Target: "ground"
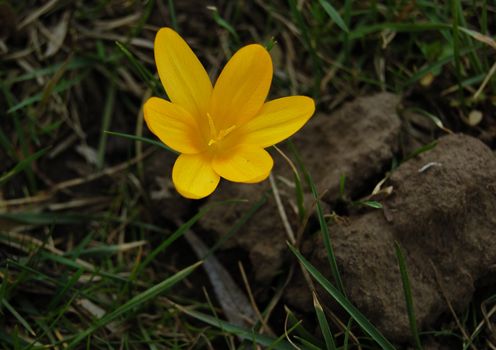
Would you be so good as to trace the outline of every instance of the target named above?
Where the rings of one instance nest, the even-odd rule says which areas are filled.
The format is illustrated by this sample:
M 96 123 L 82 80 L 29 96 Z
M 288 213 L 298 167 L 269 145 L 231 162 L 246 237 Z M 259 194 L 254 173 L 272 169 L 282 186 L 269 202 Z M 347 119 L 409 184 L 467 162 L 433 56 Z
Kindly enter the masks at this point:
M 482 349 L 495 347 L 496 247 L 494 241 L 496 198 L 495 42 L 493 36 L 496 7 L 486 1 L 412 2 L 288 1 L 179 1 L 10 1 L 0 0 L 0 241 L 0 347 L 6 349 L 68 348 L 73 349 L 290 348 Z M 275 71 L 270 98 L 301 94 L 315 99 L 317 111 L 307 125 L 288 141 L 269 149 L 276 163 L 270 179 L 253 185 L 223 182 L 211 197 L 198 201 L 184 199 L 175 192 L 170 175 L 176 155 L 148 141 L 156 139 L 143 122 L 142 104 L 151 96 L 166 97 L 157 77 L 153 56 L 153 39 L 159 27 L 173 27 L 185 38 L 214 79 L 230 56 L 242 46 L 256 41 L 270 49 Z

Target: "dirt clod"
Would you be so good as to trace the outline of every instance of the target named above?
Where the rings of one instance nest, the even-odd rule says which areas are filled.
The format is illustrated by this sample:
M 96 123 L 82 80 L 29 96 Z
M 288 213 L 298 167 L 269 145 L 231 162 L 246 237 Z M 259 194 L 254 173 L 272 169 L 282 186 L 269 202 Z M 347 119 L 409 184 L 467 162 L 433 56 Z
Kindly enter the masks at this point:
M 305 165 L 316 181 L 320 193 L 327 190 L 324 200 L 333 201 L 339 197 L 340 176 L 346 176 L 345 195 L 352 198 L 365 189 L 362 187 L 372 178 L 382 174 L 384 170 L 390 163 L 399 148 L 399 137 L 401 125 L 397 112 L 400 99 L 397 95 L 385 92 L 364 97 L 360 97 L 345 104 L 342 108 L 328 116 L 318 116 L 313 118 L 307 127 L 294 137 L 294 141 L 302 155 Z
M 335 251 L 348 296 L 362 312 L 390 338 L 397 341 L 404 341 L 410 337 L 410 332 L 401 279 L 395 254 L 394 241 L 398 242 L 404 252 L 411 283 L 417 321 L 420 329 L 430 329 L 443 313 L 449 313 L 449 303 L 456 312 L 466 309 L 474 291 L 474 284 L 489 274 L 496 258 L 496 241 L 493 236 L 496 222 L 496 159 L 491 150 L 477 139 L 463 135 L 452 135 L 441 138 L 434 149 L 402 164 L 393 174 L 389 182 L 394 188 L 393 194 L 383 202 L 384 210 L 374 210 L 357 217 L 351 217 L 349 225 L 331 225 L 330 230 Z M 304 249 L 316 267 L 330 278 L 329 265 L 320 236 L 316 235 L 307 241 Z M 303 309 L 312 310 L 309 297 L 302 300 L 303 289 L 294 288 L 287 298 Z

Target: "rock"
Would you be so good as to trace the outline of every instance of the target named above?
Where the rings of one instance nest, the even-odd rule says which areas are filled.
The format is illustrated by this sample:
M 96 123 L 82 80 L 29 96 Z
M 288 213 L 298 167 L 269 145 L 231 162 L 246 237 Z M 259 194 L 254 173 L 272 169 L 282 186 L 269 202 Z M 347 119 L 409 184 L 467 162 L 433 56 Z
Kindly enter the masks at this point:
M 329 202 L 338 198 L 340 175 L 345 174 L 347 178 L 346 188 L 348 195 L 355 195 L 369 178 L 382 175 L 384 168 L 388 167 L 399 146 L 400 121 L 396 113 L 399 97 L 388 93 L 382 93 L 367 97 L 362 97 L 346 104 L 332 115 L 317 115 L 293 138 L 308 170 L 318 185 L 320 193 L 329 188 L 326 198 Z M 248 252 L 256 282 L 267 286 L 281 269 L 287 258 L 286 234 L 272 194 L 268 192 L 267 201 L 241 229 L 223 245 L 224 249 L 240 247 Z M 208 203 L 232 198 L 247 199 L 246 203 L 215 207 L 200 222 L 203 228 L 220 236 L 227 234 L 231 228 L 270 188 L 268 181 L 255 185 L 245 185 L 222 182 L 215 194 L 209 198 Z M 282 181 L 277 182 L 289 218 L 293 220 L 293 228 L 297 227 L 297 215 L 295 211 L 295 190 Z M 276 179 L 282 177 L 291 182 L 294 176 L 283 158 L 272 152 L 275 159 L 275 168 L 273 172 Z
M 417 321 L 420 329 L 430 329 L 443 313 L 449 313 L 448 301 L 457 312 L 466 309 L 472 297 L 475 282 L 490 273 L 496 259 L 496 241 L 494 237 L 496 222 L 496 159 L 491 150 L 477 139 L 463 135 L 452 135 L 441 138 L 435 148 L 401 164 L 388 181 L 394 188 L 393 194 L 383 202 L 384 210 L 375 210 L 356 217 L 351 217 L 348 225 L 330 225 L 331 238 L 348 297 L 386 336 L 395 341 L 406 341 L 410 336 L 410 332 L 401 279 L 395 253 L 394 241 L 398 242 L 404 252 L 411 283 Z M 330 278 L 329 263 L 319 234 L 307 241 L 303 250 L 317 268 Z M 313 311 L 309 293 L 303 300 L 301 283 L 287 293 L 288 300 L 304 310 Z

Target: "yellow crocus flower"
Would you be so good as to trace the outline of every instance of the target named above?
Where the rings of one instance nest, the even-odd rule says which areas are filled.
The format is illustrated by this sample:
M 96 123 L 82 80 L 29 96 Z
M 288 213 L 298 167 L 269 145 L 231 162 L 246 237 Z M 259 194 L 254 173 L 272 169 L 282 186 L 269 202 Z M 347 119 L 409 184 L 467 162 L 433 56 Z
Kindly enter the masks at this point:
M 149 128 L 163 143 L 180 153 L 172 169 L 172 179 L 176 189 L 182 196 L 193 199 L 203 198 L 211 194 L 217 186 L 221 177 L 230 181 L 244 183 L 257 183 L 267 178 L 273 166 L 273 159 L 265 149 L 289 137 L 303 126 L 314 113 L 315 105 L 311 98 L 304 96 L 290 96 L 266 102 L 273 74 L 272 60 L 267 50 L 259 44 L 247 45 L 236 52 L 228 62 L 213 86 L 204 68 L 187 43 L 171 28 L 161 28 L 156 36 L 154 46 L 155 59 L 160 79 L 171 101 L 155 97 L 148 99 L 144 106 L 144 117 Z

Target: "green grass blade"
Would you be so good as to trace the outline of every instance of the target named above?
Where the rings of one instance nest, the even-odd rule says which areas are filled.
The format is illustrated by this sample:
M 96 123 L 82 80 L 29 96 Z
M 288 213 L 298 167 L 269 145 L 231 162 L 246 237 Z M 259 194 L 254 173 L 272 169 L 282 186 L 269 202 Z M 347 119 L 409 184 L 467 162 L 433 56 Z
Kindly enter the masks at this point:
M 137 270 L 136 275 L 138 275 L 155 259 L 158 254 L 162 252 L 174 242 L 181 237 L 202 217 L 206 214 L 207 208 L 200 211 L 190 219 L 179 227 L 179 228 L 166 239 L 162 242 L 154 249 L 149 253 L 140 265 Z
M 7 299 L 3 298 L 2 303 L 5 307 L 21 324 L 32 336 L 36 336 L 36 334 L 30 326 L 29 324 L 15 309 L 8 301 Z
M 289 8 L 290 6 L 291 15 L 295 24 L 297 25 L 302 37 L 303 42 L 310 55 L 312 62 L 314 74 L 314 95 L 316 96 L 320 93 L 320 89 L 321 75 L 323 70 L 322 65 L 322 61 L 316 51 L 315 45 L 310 32 L 309 26 L 306 24 L 305 19 L 302 13 L 298 7 L 298 4 L 296 0 L 288 0 Z
M 417 71 L 401 85 L 401 89 L 405 89 L 415 83 L 427 74 L 427 73 L 439 70 L 444 66 L 450 63 L 454 60 L 455 55 L 450 55 L 443 57 L 437 61 L 420 69 Z M 474 51 L 478 48 L 474 46 L 473 47 L 469 47 L 461 49 L 459 53 L 460 57 L 468 54 Z
M 301 178 L 297 172 L 297 169 L 293 169 L 293 176 L 295 187 L 296 202 L 298 213 L 298 217 L 301 223 L 304 219 L 306 214 L 305 201 L 305 197 L 304 188 L 302 183 Z
M 377 201 L 371 200 L 361 200 L 363 201 L 359 201 L 352 203 L 356 205 L 361 205 L 370 207 L 376 209 L 382 209 L 383 207 L 381 203 Z
M 124 283 L 129 282 L 127 278 L 120 276 L 116 274 L 110 273 L 103 270 L 98 270 L 90 268 L 87 266 L 83 266 L 76 261 L 65 257 L 53 254 L 49 252 L 43 251 L 38 252 L 39 257 L 44 259 L 48 259 L 54 262 L 76 269 L 76 270 L 83 269 L 86 271 L 90 271 L 96 275 L 101 276 L 114 281 Z
M 330 240 L 330 236 L 329 229 L 326 222 L 318 193 L 314 182 L 311 176 L 306 169 L 298 155 L 298 154 L 291 142 L 290 144 L 291 148 L 296 158 L 298 164 L 303 173 L 308 184 L 311 189 L 312 194 L 314 199 L 316 203 L 316 211 L 327 255 L 331 270 L 334 280 L 342 294 L 346 294 L 342 281 L 337 263 L 332 245 Z
M 416 156 L 429 151 L 433 149 L 437 146 L 437 142 L 436 140 L 432 142 L 418 148 L 412 152 L 412 153 L 405 157 L 406 158 L 402 161 L 404 162 L 415 157 L 417 157 Z
M 84 270 L 83 268 L 79 268 L 75 273 L 73 273 L 71 277 L 66 281 L 64 281 L 64 284 L 62 288 L 60 288 L 56 295 L 52 297 L 52 298 L 47 308 L 48 310 L 52 310 L 53 309 L 58 305 L 60 301 L 69 290 L 73 288 L 73 287 L 78 281 L 82 274 L 83 274 Z
M 227 201 L 218 202 L 208 205 L 203 208 L 189 220 L 183 224 L 172 234 L 149 253 L 137 269 L 136 276 L 138 276 L 150 262 L 154 260 L 157 255 L 162 252 L 174 242 L 181 237 L 200 219 L 209 211 L 211 207 L 215 206 L 235 202 L 239 202 L 236 200 L 225 200 Z
M 342 281 L 337 263 L 332 245 L 330 240 L 330 236 L 329 229 L 326 222 L 323 211 L 317 191 L 314 183 L 310 175 L 307 173 L 309 185 L 310 184 L 313 196 L 316 201 L 316 209 L 319 222 L 327 255 L 333 276 L 334 279 L 337 284 L 340 291 L 345 294 L 344 286 Z
M 387 23 L 383 23 L 375 24 L 368 26 L 362 26 L 351 32 L 350 33 L 350 39 L 353 40 L 360 39 L 368 35 L 373 33 L 378 32 L 385 30 L 389 30 L 399 32 L 411 32 L 432 31 L 436 31 L 440 30 L 451 29 L 450 24 L 430 22 L 406 23 Z
M 109 85 L 108 92 L 104 107 L 102 118 L 102 123 L 100 136 L 98 148 L 97 153 L 97 167 L 100 171 L 102 169 L 104 164 L 106 147 L 107 141 L 107 135 L 105 132 L 110 126 L 114 109 L 115 100 L 116 92 L 116 87 L 114 82 L 110 80 Z
M 418 331 L 415 314 L 411 286 L 409 279 L 408 272 L 406 265 L 406 261 L 400 245 L 395 241 L 395 249 L 400 271 L 404 293 L 407 310 L 410 326 L 411 331 L 415 342 L 415 346 L 417 350 L 422 350 L 422 347 Z
M 329 16 L 344 32 L 348 33 L 350 31 L 349 30 L 344 21 L 336 9 L 332 6 L 330 2 L 326 0 L 319 0 L 320 5 L 322 6 L 325 11 Z
M 215 22 L 221 27 L 227 30 L 232 36 L 237 44 L 241 42 L 239 37 L 236 31 L 232 25 L 227 21 L 223 18 L 221 16 L 218 10 L 215 6 L 209 6 L 208 9 L 212 11 L 212 15 Z
M 7 114 L 13 113 L 21 109 L 31 105 L 37 102 L 41 102 L 45 95 L 44 91 L 40 93 L 36 94 L 27 98 L 20 102 L 14 105 L 7 110 Z M 52 89 L 51 93 L 54 94 L 59 93 L 65 91 L 74 86 L 79 85 L 84 78 L 85 78 L 85 74 L 82 74 L 70 80 L 62 80 Z
M 334 338 L 331 332 L 330 327 L 327 320 L 323 309 L 321 305 L 318 300 L 317 295 L 313 291 L 313 302 L 317 317 L 319 324 L 320 329 L 323 335 L 327 350 L 333 350 L 337 349 L 334 340 Z
M 347 326 L 344 333 L 343 348 L 343 350 L 348 350 L 349 346 L 349 340 L 350 336 L 351 328 L 353 322 L 353 318 L 350 318 L 348 322 Z
M 295 173 L 294 178 L 295 183 L 296 201 L 298 210 L 298 214 L 300 221 L 301 223 L 305 217 L 306 213 L 305 205 L 304 200 L 304 193 L 302 184 L 300 179 Z
M 8 157 L 14 160 L 18 160 L 17 156 L 16 151 L 8 136 L 4 133 L 4 132 L 1 127 L 0 130 L 0 146 L 1 146 Z
M 459 22 L 460 18 L 459 7 L 456 0 L 451 0 L 452 20 L 453 54 L 454 58 L 455 74 L 458 86 L 459 86 L 458 92 L 458 96 L 463 105 L 464 96 L 463 98 L 463 89 L 461 84 L 462 78 L 462 70 L 460 50 L 460 44 L 461 46 L 459 31 Z
M 113 321 L 125 313 L 135 308 L 139 307 L 143 304 L 155 298 L 162 293 L 188 276 L 203 263 L 200 261 L 182 270 L 165 280 L 157 284 L 143 292 L 137 295 L 124 304 L 97 320 L 96 320 L 94 324 L 76 336 L 69 344 L 67 348 L 72 349 L 76 347 L 83 340 L 97 330 L 102 327 Z
M 60 70 L 63 65 L 65 65 L 65 71 L 71 71 L 83 68 L 88 68 L 95 64 L 93 60 L 86 58 L 78 57 L 74 57 L 68 61 L 60 62 L 33 70 L 24 74 L 19 75 L 7 80 L 7 84 L 13 83 L 17 83 L 53 74 Z
M 436 125 L 436 127 L 437 127 L 442 130 L 449 133 L 451 131 L 450 130 L 446 128 L 440 118 L 422 109 L 418 108 L 409 109 L 426 117 L 432 121 L 432 123 Z
M 304 258 L 298 250 L 288 243 L 289 248 L 302 264 L 305 268 L 322 287 L 343 307 L 362 329 L 365 332 L 378 344 L 385 350 L 394 350 L 394 347 L 382 334 L 344 295 L 325 278 L 315 267 L 311 265 L 309 261 Z
M 351 24 L 352 10 L 352 4 L 353 0 L 345 0 L 344 3 L 344 20 L 346 27 L 349 30 Z M 344 47 L 343 53 L 344 61 L 349 62 L 352 43 L 350 39 L 350 32 L 348 31 L 349 32 L 345 32 L 345 34 L 343 42 L 343 49 Z
M 304 346 L 303 349 L 308 350 L 321 350 L 321 347 L 317 346 L 305 339 L 301 337 L 297 336 L 293 337 L 296 339 Z
M 27 342 L 22 339 L 16 331 L 7 333 L 8 332 L 1 329 L 0 330 L 0 344 L 2 344 L 2 349 L 15 349 L 13 350 L 22 349 L 26 349 L 29 345 Z M 10 345 L 12 347 L 7 347 L 6 345 Z
M 39 158 L 44 155 L 49 148 L 45 148 L 29 156 L 22 160 L 11 169 L 0 177 L 0 186 L 7 182 L 8 181 L 17 174 L 22 171 L 31 164 L 31 163 Z
M 196 319 L 227 332 L 235 335 L 245 340 L 278 350 L 292 350 L 293 348 L 286 340 L 279 338 L 277 339 L 259 334 L 257 331 L 243 328 L 229 323 L 218 318 L 195 311 L 184 308 L 177 305 L 178 309 L 188 315 Z
M 166 94 L 161 84 L 153 74 L 138 60 L 134 56 L 130 51 L 125 44 L 118 41 L 114 42 L 120 50 L 131 64 L 134 69 L 147 86 L 152 90 L 154 94 L 159 95 L 166 95 Z
M 42 212 L 38 213 L 32 212 L 20 212 L 16 213 L 15 212 L 11 213 L 0 213 L 0 219 L 2 219 L 30 225 L 47 225 L 62 224 L 79 223 L 84 221 L 88 219 L 88 217 L 83 215 L 74 214 Z
M 138 141 L 147 143 L 152 145 L 157 146 L 171 152 L 178 154 L 178 153 L 161 142 L 147 138 L 135 135 L 128 134 L 119 132 L 105 131 L 103 132 L 109 135 L 126 138 L 134 141 Z
M 179 30 L 177 22 L 175 7 L 174 2 L 173 0 L 168 0 L 168 7 L 170 14 L 172 28 L 176 31 L 180 31 Z
M 480 26 L 483 34 L 486 35 L 488 34 L 488 11 L 487 0 L 483 0 L 485 1 L 482 1 L 482 7 L 481 24 Z

